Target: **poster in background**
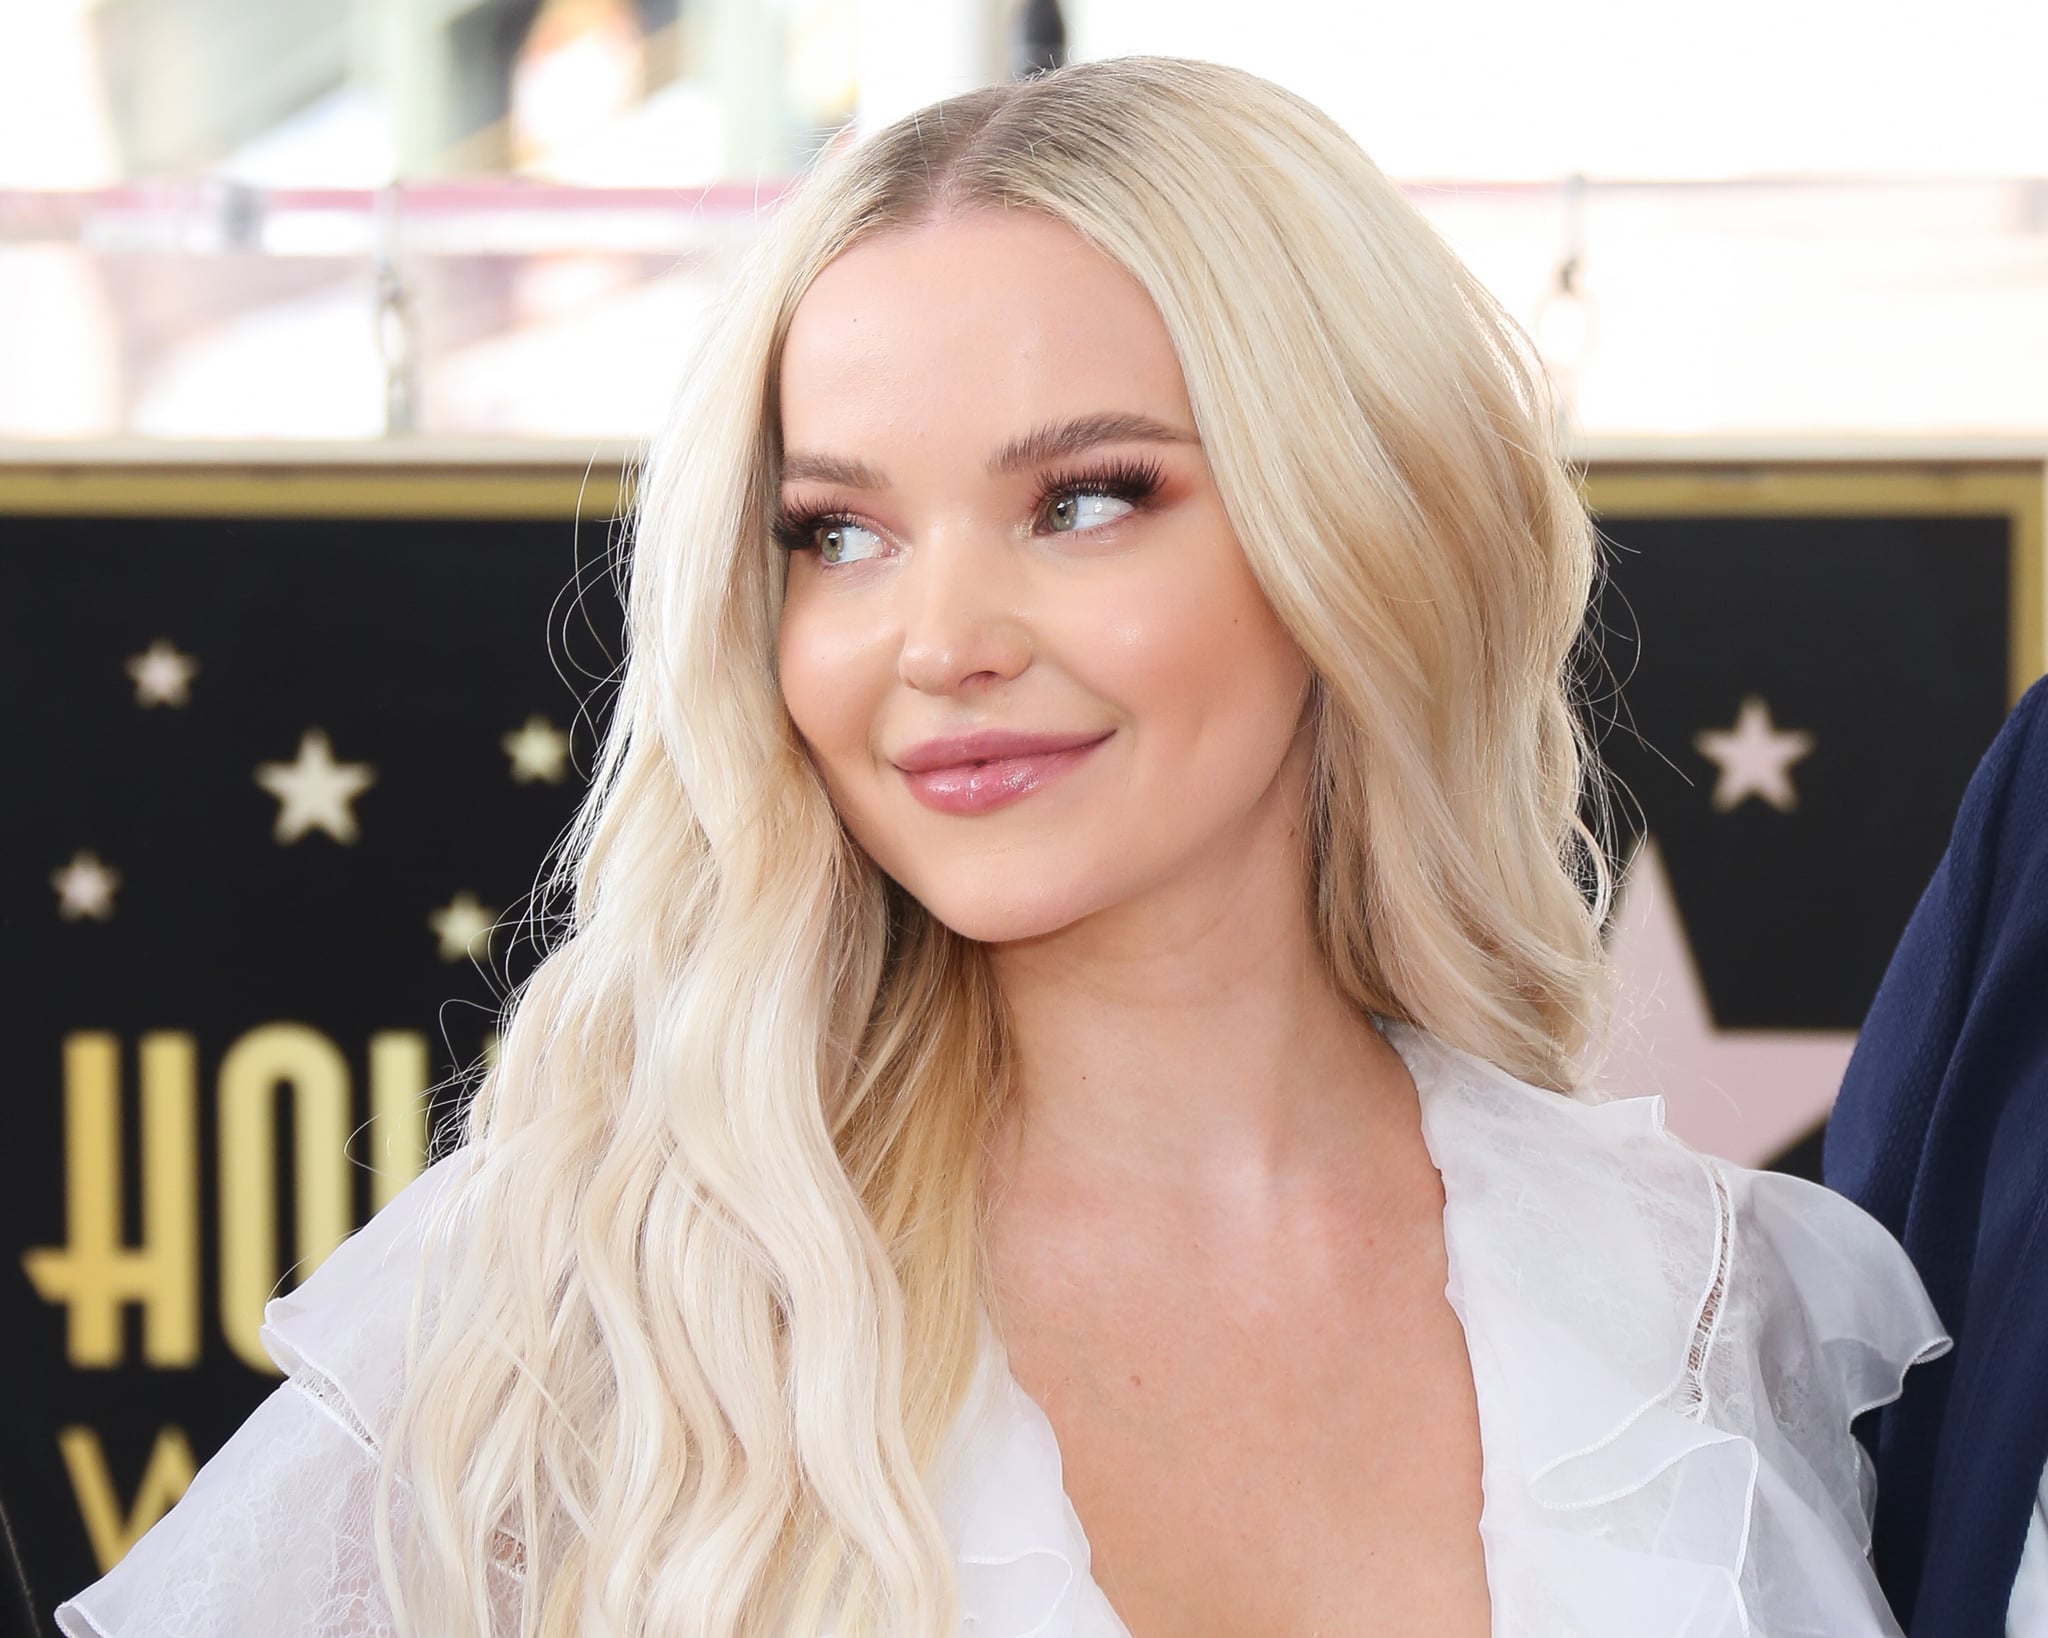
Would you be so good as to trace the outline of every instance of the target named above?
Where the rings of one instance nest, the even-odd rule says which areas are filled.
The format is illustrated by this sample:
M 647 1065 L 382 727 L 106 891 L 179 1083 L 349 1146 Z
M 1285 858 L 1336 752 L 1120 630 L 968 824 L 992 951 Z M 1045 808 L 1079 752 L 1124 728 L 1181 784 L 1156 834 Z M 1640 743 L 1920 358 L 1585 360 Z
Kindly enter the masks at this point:
M 500 1001 L 532 963 L 535 880 L 583 792 L 622 637 L 609 560 L 620 485 L 575 470 L 175 472 L 102 476 L 70 485 L 0 475 L 0 677 L 13 767 L 0 910 L 0 1011 L 10 1118 L 0 1157 L 0 1484 L 43 1612 L 112 1563 L 278 1379 L 256 1335 L 264 1298 L 289 1288 L 405 1181 L 493 1045 Z
M 1602 1087 L 1664 1095 L 1673 1129 L 1711 1153 L 1819 1176 L 1820 1132 L 1862 1019 L 1908 916 L 1941 855 L 1965 785 L 2013 700 L 2044 669 L 2041 466 L 1596 466 L 1587 485 L 1605 543 L 1609 579 L 1595 613 L 1599 660 L 1588 669 L 1589 712 L 1614 786 L 1612 811 L 1621 877 L 1609 938 L 1622 986 Z
M 263 1298 L 288 1288 L 407 1179 L 490 1051 L 499 1004 L 536 950 L 530 890 L 581 795 L 622 646 L 611 565 L 621 484 L 576 470 L 408 468 L 0 474 L 0 675 L 12 774 L 0 915 L 0 1008 L 10 1112 L 0 1156 L 0 1480 L 43 1612 L 119 1557 L 278 1378 L 256 1336 Z M 1813 1169 L 1814 1134 L 1887 955 L 1940 851 L 1965 781 L 2020 686 L 2040 669 L 2040 469 L 1707 471 L 1610 468 L 1591 474 L 1610 569 L 1586 671 L 1589 707 L 1614 776 L 1620 889 L 1612 941 L 1630 992 L 1607 1082 L 1666 1094 L 1677 1131 L 1734 1159 Z

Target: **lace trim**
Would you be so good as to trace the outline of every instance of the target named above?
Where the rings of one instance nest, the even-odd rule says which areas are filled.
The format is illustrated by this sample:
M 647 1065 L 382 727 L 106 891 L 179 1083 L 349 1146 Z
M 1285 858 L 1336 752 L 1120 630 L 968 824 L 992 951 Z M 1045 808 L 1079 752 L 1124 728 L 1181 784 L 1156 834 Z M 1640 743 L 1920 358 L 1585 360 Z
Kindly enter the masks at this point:
M 347 1396 L 336 1382 L 324 1373 L 309 1371 L 305 1374 L 295 1374 L 288 1378 L 293 1388 L 335 1422 L 374 1460 L 381 1459 L 380 1449 L 373 1435 L 356 1414 Z
M 373 1462 L 381 1462 L 381 1450 L 376 1439 L 355 1412 L 347 1395 L 328 1374 L 309 1367 L 304 1373 L 289 1377 L 290 1385 L 340 1427 Z M 512 1532 L 501 1527 L 495 1530 L 489 1569 L 515 1586 L 523 1582 L 527 1571 L 527 1556 L 523 1542 Z M 399 1482 L 402 1489 L 406 1483 L 402 1475 Z
M 1719 1166 L 1703 1155 L 1699 1161 L 1714 1193 L 1717 1219 L 1715 1260 L 1712 1275 L 1697 1312 L 1686 1358 L 1685 1377 L 1675 1395 L 1674 1410 L 1696 1421 L 1704 1421 L 1709 1407 L 1706 1380 L 1707 1366 L 1718 1335 L 1734 1256 L 1735 1215 L 1726 1180 Z

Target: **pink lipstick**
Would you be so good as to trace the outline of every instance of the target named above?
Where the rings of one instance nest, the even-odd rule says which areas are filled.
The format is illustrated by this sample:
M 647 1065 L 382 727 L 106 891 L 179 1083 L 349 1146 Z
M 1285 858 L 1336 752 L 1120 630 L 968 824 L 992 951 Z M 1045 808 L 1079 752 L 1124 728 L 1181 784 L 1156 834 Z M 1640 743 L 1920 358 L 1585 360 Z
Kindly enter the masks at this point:
M 936 811 L 957 815 L 976 815 L 1001 807 L 1038 791 L 1083 761 L 1111 732 L 1084 734 L 1038 734 L 1009 730 L 988 730 L 920 742 L 892 758 L 916 799 Z

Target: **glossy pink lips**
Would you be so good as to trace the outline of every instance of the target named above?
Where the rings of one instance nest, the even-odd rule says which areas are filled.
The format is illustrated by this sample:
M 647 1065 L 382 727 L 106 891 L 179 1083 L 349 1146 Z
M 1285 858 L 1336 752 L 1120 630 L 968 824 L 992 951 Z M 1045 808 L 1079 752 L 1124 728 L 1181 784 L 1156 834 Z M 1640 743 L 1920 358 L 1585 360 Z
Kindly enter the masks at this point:
M 1110 734 L 1074 735 L 1031 734 L 1008 730 L 988 731 L 922 742 L 894 758 L 913 795 L 928 808 L 952 815 L 972 815 L 987 812 L 1032 794 L 1083 761 Z

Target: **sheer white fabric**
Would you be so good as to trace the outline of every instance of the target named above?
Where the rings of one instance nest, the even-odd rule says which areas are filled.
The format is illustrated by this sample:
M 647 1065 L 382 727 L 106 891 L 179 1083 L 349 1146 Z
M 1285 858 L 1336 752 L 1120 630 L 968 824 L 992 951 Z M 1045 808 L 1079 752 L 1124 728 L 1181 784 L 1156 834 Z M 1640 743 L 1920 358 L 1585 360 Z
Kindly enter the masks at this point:
M 1388 1027 L 1418 1086 L 1425 1139 L 1444 1180 L 1450 1300 L 1465 1329 L 1478 1396 L 1484 1472 L 1481 1529 L 1498 1638 L 1900 1638 L 1867 1563 L 1872 1479 L 1849 1422 L 1899 1393 L 1904 1370 L 1948 1347 L 1922 1287 L 1898 1245 L 1855 1205 L 1813 1184 L 1706 1160 L 1667 1134 L 1659 1099 L 1588 1103 L 1532 1088 L 1411 1028 Z M 436 1165 L 267 1316 L 266 1343 L 291 1376 L 199 1475 L 190 1492 L 115 1570 L 58 1612 L 68 1638 L 267 1638 L 282 1632 L 377 1638 L 391 1630 L 367 1533 L 375 1438 L 394 1393 L 425 1210 L 458 1175 L 460 1157 Z M 991 1342 L 934 1478 L 934 1493 L 958 1562 L 965 1638 L 1130 1638 L 1090 1573 L 1089 1543 L 1065 1492 L 1054 1432 Z
M 387 1426 L 398 1387 L 428 1212 L 465 1169 L 467 1156 L 455 1155 L 433 1165 L 337 1250 L 295 1293 L 267 1303 L 261 1340 L 287 1377 L 200 1471 L 185 1495 L 106 1576 L 55 1613 L 65 1638 L 110 1638 L 147 1634 L 173 1638 L 280 1638 L 386 1638 L 394 1629 L 377 1570 L 372 1521 L 378 1430 Z
M 1899 1635 L 1868 1562 L 1873 1475 L 1849 1428 L 1856 1415 L 1898 1396 L 1906 1368 L 1944 1353 L 1950 1344 L 1906 1255 L 1872 1217 L 1816 1183 L 1707 1160 L 1667 1134 L 1661 1099 L 1591 1103 L 1540 1092 L 1415 1030 L 1389 1029 L 1421 1091 L 1424 1134 L 1444 1180 L 1450 1299 L 1465 1326 L 1478 1395 L 1485 1462 L 1483 1527 L 1497 1638 L 1732 1638 L 1748 1634 Z

